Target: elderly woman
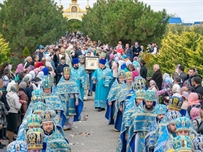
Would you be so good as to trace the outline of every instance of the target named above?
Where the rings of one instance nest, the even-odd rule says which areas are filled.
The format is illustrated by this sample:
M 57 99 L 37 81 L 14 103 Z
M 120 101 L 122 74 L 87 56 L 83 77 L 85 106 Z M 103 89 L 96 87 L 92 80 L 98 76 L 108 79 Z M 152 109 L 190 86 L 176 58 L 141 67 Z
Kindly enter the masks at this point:
M 149 90 L 151 90 L 155 92 L 157 101 L 158 101 L 158 97 L 157 92 L 159 90 L 157 86 L 155 81 L 154 80 L 150 80 L 149 86 Z
M 10 86 L 10 90 L 9 88 L 7 88 L 9 92 L 8 92 L 6 96 L 8 104 L 10 108 L 11 109 L 7 112 L 9 112 L 7 116 L 7 124 L 8 122 L 7 130 L 7 134 L 9 139 L 9 143 L 13 141 L 14 131 L 17 131 L 18 123 L 18 112 L 21 108 L 22 103 L 19 100 L 18 94 L 17 93 L 18 89 L 16 88 L 18 88 L 17 84 Z
M 21 82 L 19 85 L 19 92 L 18 93 L 19 99 L 23 101 L 25 103 L 22 104 L 21 113 L 21 121 L 22 121 L 27 109 L 28 105 L 27 104 L 28 100 L 28 96 L 26 94 L 25 90 L 27 86 L 26 82 Z

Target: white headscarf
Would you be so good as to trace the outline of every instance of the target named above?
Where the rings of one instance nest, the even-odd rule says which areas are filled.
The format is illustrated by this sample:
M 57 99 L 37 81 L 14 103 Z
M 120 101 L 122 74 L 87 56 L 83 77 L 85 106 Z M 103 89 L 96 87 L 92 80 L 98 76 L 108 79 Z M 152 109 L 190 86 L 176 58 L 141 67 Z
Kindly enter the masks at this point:
M 32 75 L 32 79 L 34 79 L 36 75 L 34 71 L 33 70 L 28 73 Z
M 179 85 L 178 84 L 174 84 L 172 88 L 172 92 L 175 93 L 180 93 L 180 89 L 181 89 Z
M 41 80 L 44 75 L 43 71 L 40 71 L 37 75 L 38 79 L 39 77 Z
M 11 87 L 15 85 L 16 84 L 14 80 L 12 80 L 8 85 L 6 91 L 9 92 L 11 91 Z

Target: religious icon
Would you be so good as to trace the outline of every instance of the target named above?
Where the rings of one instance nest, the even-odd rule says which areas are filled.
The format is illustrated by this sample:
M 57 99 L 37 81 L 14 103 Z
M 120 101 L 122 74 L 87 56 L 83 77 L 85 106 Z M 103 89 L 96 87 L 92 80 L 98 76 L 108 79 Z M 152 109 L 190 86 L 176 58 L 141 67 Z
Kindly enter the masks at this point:
M 71 8 L 71 12 L 77 12 L 77 8 L 78 7 L 74 6 Z
M 85 69 L 88 70 L 96 70 L 99 66 L 99 58 L 97 57 L 85 57 Z
M 182 140 L 182 147 L 185 147 L 186 145 L 185 140 Z
M 16 150 L 19 151 L 20 151 L 20 147 L 18 143 L 16 146 Z
M 182 120 L 182 126 L 185 126 L 185 122 L 186 121 Z

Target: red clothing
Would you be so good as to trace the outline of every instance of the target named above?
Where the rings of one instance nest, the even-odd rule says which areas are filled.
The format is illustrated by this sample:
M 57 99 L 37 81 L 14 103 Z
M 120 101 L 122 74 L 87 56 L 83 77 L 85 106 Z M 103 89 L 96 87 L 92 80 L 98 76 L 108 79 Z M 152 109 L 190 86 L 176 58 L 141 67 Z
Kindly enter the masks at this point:
M 40 66 L 44 66 L 44 62 L 35 62 L 34 67 L 35 68 L 39 68 Z
M 124 53 L 124 49 L 120 48 L 116 49 L 116 52 L 121 54 L 122 56 Z

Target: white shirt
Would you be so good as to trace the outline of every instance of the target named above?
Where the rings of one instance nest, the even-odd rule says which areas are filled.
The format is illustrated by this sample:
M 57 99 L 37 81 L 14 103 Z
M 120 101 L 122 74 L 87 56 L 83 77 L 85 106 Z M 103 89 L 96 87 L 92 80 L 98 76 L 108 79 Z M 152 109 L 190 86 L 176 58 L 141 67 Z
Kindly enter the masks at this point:
M 154 47 L 154 49 L 152 53 L 150 54 L 155 54 L 153 55 L 157 54 L 157 47 Z

